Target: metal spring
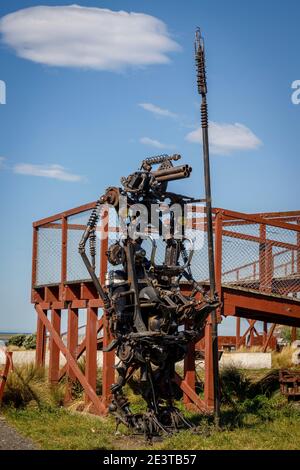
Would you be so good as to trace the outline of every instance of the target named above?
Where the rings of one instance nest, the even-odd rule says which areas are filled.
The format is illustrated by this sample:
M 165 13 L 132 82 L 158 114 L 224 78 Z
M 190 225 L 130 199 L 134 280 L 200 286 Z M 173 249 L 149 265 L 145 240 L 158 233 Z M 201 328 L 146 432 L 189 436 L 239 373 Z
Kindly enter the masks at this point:
M 91 260 L 92 267 L 95 272 L 95 267 L 96 249 L 96 235 L 94 229 L 90 234 L 89 240 L 89 244 Z
M 162 155 L 152 156 L 154 157 L 149 157 L 145 159 L 144 158 L 144 162 L 148 163 L 149 164 L 153 164 L 151 165 L 162 163 L 164 160 L 169 158 L 169 155 L 167 154 L 160 154 Z
M 207 103 L 205 99 L 201 104 L 201 122 L 202 128 L 208 128 L 208 112 Z
M 198 91 L 201 95 L 205 95 L 207 92 L 206 72 L 204 51 L 203 51 L 200 46 L 197 51 L 195 61 L 196 59 L 197 75 L 197 79 Z
M 144 159 L 142 163 L 142 167 L 145 165 L 143 164 L 149 165 L 153 165 L 160 164 L 166 161 L 176 161 L 180 159 L 182 157 L 181 156 L 177 154 L 172 155 L 164 154 L 160 154 L 162 155 L 158 155 Z
M 96 255 L 96 235 L 95 230 L 92 230 L 90 233 L 89 240 L 89 244 L 91 257 L 92 257 Z
M 206 95 L 207 91 L 206 71 L 205 60 L 205 56 L 204 41 L 199 28 L 198 27 L 196 31 L 195 42 L 195 57 L 197 72 L 197 79 L 198 91 L 202 96 Z
M 100 200 L 98 200 L 95 207 L 92 212 L 88 221 L 87 225 L 92 228 L 94 228 L 98 222 L 100 216 L 101 208 L 101 204 Z

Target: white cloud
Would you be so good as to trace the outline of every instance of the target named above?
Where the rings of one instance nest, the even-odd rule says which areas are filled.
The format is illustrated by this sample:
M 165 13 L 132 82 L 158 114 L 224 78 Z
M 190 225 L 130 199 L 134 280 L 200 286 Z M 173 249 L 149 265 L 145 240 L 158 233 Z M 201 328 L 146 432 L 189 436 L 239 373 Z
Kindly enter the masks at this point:
M 162 108 L 151 103 L 139 103 L 139 106 L 148 111 L 154 114 L 154 115 L 168 117 L 175 119 L 179 116 L 178 115 L 172 112 L 167 109 Z
M 66 181 L 71 182 L 78 182 L 84 180 L 84 177 L 74 174 L 68 172 L 63 166 L 55 164 L 49 165 L 41 165 L 20 163 L 13 166 L 13 172 L 19 174 L 33 176 L 43 177 Z
M 140 143 L 157 148 L 158 149 L 170 149 L 174 148 L 174 145 L 172 144 L 165 144 L 160 142 L 160 141 L 147 137 L 143 137 L 140 139 Z
M 233 152 L 247 150 L 256 150 L 262 143 L 260 139 L 247 127 L 239 123 L 231 124 L 213 122 L 209 122 L 209 137 L 211 153 L 221 155 L 229 155 Z M 200 127 L 187 134 L 186 140 L 193 143 L 202 143 L 202 131 Z
M 118 70 L 130 66 L 143 66 L 151 64 L 169 63 L 168 53 L 180 50 L 180 46 L 170 37 L 165 23 L 155 17 L 141 13 L 118 11 L 114 11 L 107 9 L 82 7 L 77 5 L 67 6 L 37 6 L 19 10 L 0 18 L 0 30 L 4 42 L 15 50 L 18 56 L 35 62 L 55 66 L 77 67 L 104 70 Z

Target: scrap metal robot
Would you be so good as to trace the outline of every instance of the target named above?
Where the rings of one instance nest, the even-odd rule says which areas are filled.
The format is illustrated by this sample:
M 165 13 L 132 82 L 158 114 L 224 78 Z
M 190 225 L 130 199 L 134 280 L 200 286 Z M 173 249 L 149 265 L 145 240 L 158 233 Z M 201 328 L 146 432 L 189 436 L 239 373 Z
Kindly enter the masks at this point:
M 173 162 L 181 158 L 178 154 L 156 156 L 143 160 L 140 170 L 126 177 L 121 178 L 122 187 L 109 187 L 99 199 L 91 215 L 79 246 L 79 251 L 103 303 L 113 340 L 106 350 L 115 350 L 119 361 L 116 370 L 118 376 L 116 382 L 111 387 L 113 398 L 108 410 L 116 417 L 117 424 L 121 422 L 136 432 L 143 433 L 148 437 L 190 426 L 174 403 L 179 394 L 175 381 L 175 365 L 185 357 L 188 345 L 202 336 L 207 317 L 218 305 L 218 300 L 207 296 L 202 287 L 193 277 L 191 267 L 193 252 L 193 241 L 187 237 L 184 224 L 180 224 L 172 212 L 170 216 L 170 229 L 166 237 L 163 233 L 163 215 L 158 208 L 158 224 L 153 228 L 153 221 L 147 219 L 143 233 L 139 230 L 141 223 L 141 214 L 131 210 L 136 204 L 145 206 L 149 215 L 152 208 L 164 203 L 170 206 L 176 204 L 183 208 L 188 203 L 197 202 L 195 199 L 167 191 L 168 182 L 189 177 L 192 170 L 188 165 L 173 166 Z M 108 249 L 107 256 L 112 269 L 108 272 L 105 286 L 101 285 L 95 271 L 96 226 L 100 217 L 103 205 L 108 204 L 114 208 L 119 216 L 121 199 L 126 201 L 125 227 L 132 229 L 126 231 Z M 138 379 L 139 392 L 147 404 L 146 413 L 133 413 L 122 388 L 134 374 Z M 162 241 L 164 248 L 164 261 L 159 265 L 156 261 L 156 239 L 149 234 L 153 230 Z M 151 247 L 149 254 L 143 246 L 147 240 Z M 187 287 L 188 294 L 182 292 L 181 286 L 183 281 Z M 90 256 L 86 255 L 86 245 L 89 240 Z M 153 170 L 154 165 L 159 165 L 157 170 Z

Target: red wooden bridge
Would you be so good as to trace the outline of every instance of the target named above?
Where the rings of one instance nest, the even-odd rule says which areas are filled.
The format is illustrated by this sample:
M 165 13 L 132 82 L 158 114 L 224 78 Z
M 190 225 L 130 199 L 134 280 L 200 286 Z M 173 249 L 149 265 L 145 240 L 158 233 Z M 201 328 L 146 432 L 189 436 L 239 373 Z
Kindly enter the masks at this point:
M 110 384 L 114 382 L 114 352 L 103 352 L 102 397 L 96 395 L 97 348 L 109 345 L 111 338 L 106 320 L 102 315 L 102 304 L 91 281 L 88 278 L 78 250 L 79 241 L 95 202 L 93 202 L 33 223 L 32 300 L 38 316 L 36 360 L 39 365 L 45 365 L 46 330 L 49 334 L 49 381 L 55 384 L 67 373 L 66 401 L 71 400 L 71 383 L 76 377 L 84 388 L 86 406 L 95 413 L 105 414 L 110 397 Z M 229 316 L 236 317 L 236 348 L 246 343 L 246 339 L 250 337 L 250 344 L 262 344 L 265 351 L 272 344 L 275 325 L 287 325 L 292 327 L 294 337 L 300 324 L 300 211 L 275 213 L 247 214 L 216 208 L 213 212 L 216 282 L 218 295 L 222 302 L 218 315 L 219 321 Z M 207 321 L 204 337 L 196 346 L 205 350 L 205 388 L 203 401 L 195 392 L 195 344 L 191 345 L 185 359 L 183 376 L 177 375 L 177 381 L 183 391 L 185 405 L 208 411 L 212 409 L 214 393 L 212 365 L 211 322 Z M 202 207 L 193 207 L 189 213 L 188 226 L 197 240 L 197 249 L 194 254 L 192 266 L 194 278 L 208 286 L 206 235 L 206 222 Z M 117 234 L 116 226 L 109 213 L 105 213 L 99 231 L 96 270 L 100 280 L 104 282 L 107 269 L 106 251 L 110 242 Z M 84 309 L 86 313 L 86 337 L 79 343 L 78 336 L 78 318 Z M 61 318 L 65 313 L 68 317 L 67 340 L 63 340 L 61 334 Z M 86 359 L 85 374 L 79 367 L 77 361 L 84 352 Z M 247 319 L 248 325 L 245 331 L 241 331 L 241 318 Z M 66 365 L 60 368 L 60 352 L 66 357 Z M 259 332 L 257 322 L 263 322 L 263 331 Z

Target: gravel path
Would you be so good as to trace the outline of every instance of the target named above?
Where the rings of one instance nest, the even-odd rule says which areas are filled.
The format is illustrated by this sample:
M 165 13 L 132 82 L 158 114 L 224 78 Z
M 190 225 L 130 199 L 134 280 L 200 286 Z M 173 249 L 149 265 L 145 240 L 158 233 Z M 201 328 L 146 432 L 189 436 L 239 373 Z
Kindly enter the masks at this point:
M 15 430 L 7 424 L 3 416 L 0 416 L 0 450 L 33 450 L 37 448 L 34 443 L 28 439 L 22 436 Z

